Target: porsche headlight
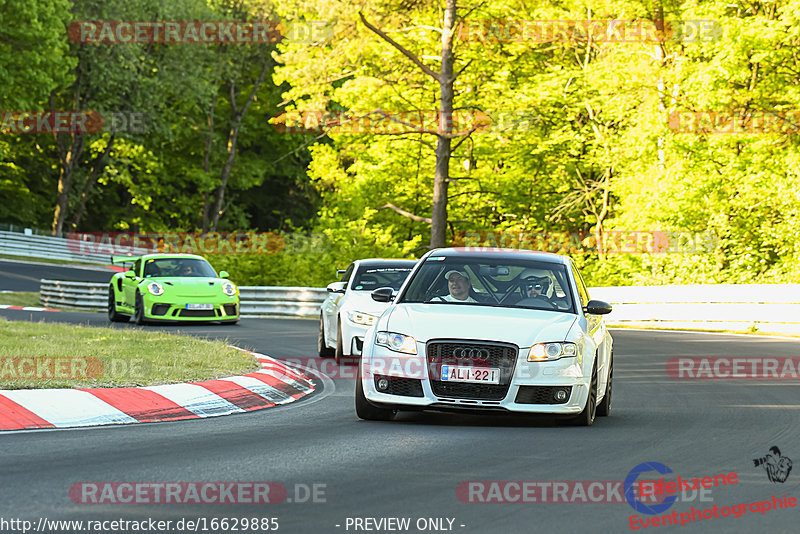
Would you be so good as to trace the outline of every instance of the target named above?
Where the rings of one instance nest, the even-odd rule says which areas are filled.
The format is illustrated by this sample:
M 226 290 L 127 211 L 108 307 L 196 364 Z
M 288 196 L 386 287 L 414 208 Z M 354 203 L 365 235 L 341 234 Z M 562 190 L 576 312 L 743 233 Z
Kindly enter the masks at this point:
M 352 322 L 358 324 L 367 326 L 371 326 L 377 321 L 377 317 L 372 315 L 356 311 L 349 311 L 347 314 L 348 319 Z
M 155 296 L 161 296 L 164 292 L 164 287 L 160 283 L 152 281 L 147 286 L 148 290 L 151 294 Z
M 233 283 L 229 282 L 224 282 L 222 286 L 222 289 L 225 294 L 229 296 L 234 296 L 236 293 L 236 287 Z
M 416 341 L 413 337 L 401 334 L 388 332 L 377 332 L 375 343 L 386 347 L 394 351 L 410 354 L 417 354 Z
M 570 342 L 562 342 L 558 343 L 542 343 L 533 345 L 529 351 L 527 361 L 552 361 L 567 357 L 575 357 L 577 354 L 577 348 L 575 344 Z

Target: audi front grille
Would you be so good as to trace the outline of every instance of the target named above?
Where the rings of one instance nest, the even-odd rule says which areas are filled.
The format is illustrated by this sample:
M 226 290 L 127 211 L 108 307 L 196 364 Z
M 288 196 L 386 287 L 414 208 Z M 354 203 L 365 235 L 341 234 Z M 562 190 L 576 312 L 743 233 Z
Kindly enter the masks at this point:
M 428 374 L 433 392 L 437 397 L 485 400 L 503 400 L 507 394 L 513 373 L 519 349 L 516 345 L 506 343 L 462 340 L 432 340 L 426 344 L 426 355 Z M 470 367 L 490 367 L 499 369 L 499 384 L 470 383 L 441 381 L 441 365 L 454 365 Z

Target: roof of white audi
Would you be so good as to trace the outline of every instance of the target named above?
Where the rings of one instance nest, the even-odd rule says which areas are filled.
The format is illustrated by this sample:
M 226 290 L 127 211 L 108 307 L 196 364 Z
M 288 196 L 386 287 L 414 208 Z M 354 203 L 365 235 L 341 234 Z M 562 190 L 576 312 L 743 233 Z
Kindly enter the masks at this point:
M 570 260 L 568 256 L 545 252 L 533 251 L 520 249 L 487 248 L 473 247 L 452 247 L 432 250 L 428 257 L 459 257 L 475 259 L 476 258 L 484 258 L 494 260 L 518 260 L 522 258 L 531 260 L 561 264 L 568 264 Z

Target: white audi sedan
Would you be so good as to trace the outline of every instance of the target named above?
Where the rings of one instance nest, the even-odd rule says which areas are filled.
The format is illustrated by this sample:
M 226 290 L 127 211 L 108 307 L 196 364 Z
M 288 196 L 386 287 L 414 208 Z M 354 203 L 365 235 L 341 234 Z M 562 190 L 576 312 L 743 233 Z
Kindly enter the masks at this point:
M 364 259 L 354 261 L 347 269 L 338 271 L 342 276 L 340 281 L 327 285 L 328 296 L 321 306 L 318 336 L 318 352 L 321 357 L 335 357 L 337 364 L 344 358 L 355 358 L 361 355 L 365 332 L 372 325 L 388 306 L 388 302 L 379 302 L 371 299 L 371 292 L 376 288 L 387 287 L 396 292 L 401 286 L 416 263 L 416 260 Z
M 608 303 L 590 299 L 587 289 L 571 258 L 548 253 L 495 249 L 487 251 L 460 249 L 436 249 L 423 256 L 395 297 L 391 288 L 380 288 L 372 292 L 372 299 L 392 303 L 366 334 L 356 387 L 355 407 L 358 417 L 369 420 L 390 420 L 398 410 L 449 410 L 492 411 L 567 415 L 574 424 L 592 425 L 596 416 L 610 414 L 613 375 L 612 340 L 602 316 L 612 311 Z

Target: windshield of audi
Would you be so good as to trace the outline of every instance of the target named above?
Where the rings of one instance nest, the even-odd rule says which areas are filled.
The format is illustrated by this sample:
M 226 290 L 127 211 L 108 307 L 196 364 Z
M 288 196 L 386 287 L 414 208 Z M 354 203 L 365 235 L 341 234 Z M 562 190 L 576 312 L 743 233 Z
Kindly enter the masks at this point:
M 577 314 L 565 264 L 518 260 L 504 260 L 499 262 L 493 259 L 433 256 L 427 259 L 412 276 L 405 290 L 397 299 L 397 303 L 419 303 L 468 305 L 522 308 L 558 311 Z

